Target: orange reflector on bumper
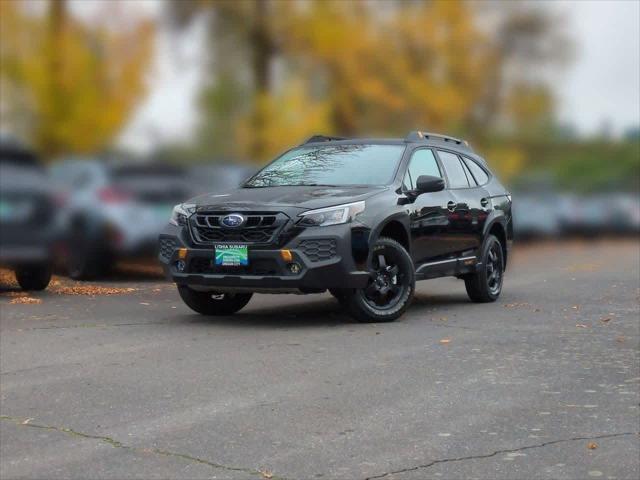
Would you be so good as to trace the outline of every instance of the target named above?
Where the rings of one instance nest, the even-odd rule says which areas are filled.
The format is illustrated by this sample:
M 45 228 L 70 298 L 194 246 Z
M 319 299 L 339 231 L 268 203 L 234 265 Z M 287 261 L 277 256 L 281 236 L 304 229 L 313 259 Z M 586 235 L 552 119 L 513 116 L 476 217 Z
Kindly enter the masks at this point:
M 182 260 L 186 259 L 187 255 L 187 248 L 180 248 L 178 249 L 177 250 L 178 258 Z
M 280 250 L 281 255 L 282 259 L 286 262 L 290 262 L 294 259 L 293 258 L 291 251 L 286 249 L 282 249 L 284 250 Z

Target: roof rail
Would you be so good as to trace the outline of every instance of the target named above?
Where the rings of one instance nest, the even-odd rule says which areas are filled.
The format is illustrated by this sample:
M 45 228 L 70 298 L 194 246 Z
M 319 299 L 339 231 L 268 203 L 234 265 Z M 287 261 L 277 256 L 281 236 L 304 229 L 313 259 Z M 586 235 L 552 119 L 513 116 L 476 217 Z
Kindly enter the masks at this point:
M 321 142 L 332 141 L 342 140 L 346 140 L 348 138 L 342 137 L 333 136 L 319 135 L 314 135 L 305 141 L 304 144 Z
M 417 131 L 411 131 L 405 138 L 406 141 L 415 141 L 436 139 L 442 141 L 456 144 L 471 149 L 469 143 L 465 140 L 460 139 L 450 136 L 431 132 Z

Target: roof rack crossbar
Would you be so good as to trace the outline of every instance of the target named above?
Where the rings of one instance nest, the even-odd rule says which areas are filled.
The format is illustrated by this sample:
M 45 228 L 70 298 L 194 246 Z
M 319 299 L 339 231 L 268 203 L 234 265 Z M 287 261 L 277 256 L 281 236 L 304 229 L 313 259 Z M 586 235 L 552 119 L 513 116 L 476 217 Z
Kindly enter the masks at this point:
M 469 148 L 469 145 L 467 141 L 450 136 L 431 132 L 417 131 L 412 131 L 407 135 L 406 140 L 409 141 L 424 140 L 428 140 L 433 138 L 441 140 L 445 142 L 449 142 L 464 146 Z
M 321 142 L 332 141 L 345 140 L 348 138 L 342 137 L 333 136 L 319 135 L 314 135 L 308 139 L 304 142 L 304 144 Z

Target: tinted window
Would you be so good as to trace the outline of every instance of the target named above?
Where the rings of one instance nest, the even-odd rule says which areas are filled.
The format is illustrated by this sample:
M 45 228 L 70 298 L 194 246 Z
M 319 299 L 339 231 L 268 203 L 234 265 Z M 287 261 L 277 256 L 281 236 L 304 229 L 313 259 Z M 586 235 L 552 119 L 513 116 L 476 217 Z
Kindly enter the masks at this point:
M 483 185 L 488 182 L 489 178 L 488 174 L 474 161 L 468 158 L 464 158 L 465 163 L 470 170 L 478 184 L 479 185 Z
M 245 187 L 294 186 L 307 185 L 378 185 L 389 184 L 392 180 L 405 147 L 404 145 L 335 144 L 323 146 L 307 146 L 294 149 L 287 152 L 267 166 L 244 184 Z
M 428 175 L 443 178 L 432 150 L 428 149 L 420 149 L 413 152 L 404 180 L 404 185 L 406 189 L 413 190 L 416 188 L 416 183 L 419 176 L 424 175 Z
M 442 162 L 448 178 L 450 188 L 458 188 L 469 187 L 469 185 L 465 171 L 458 156 L 449 152 L 438 151 L 438 154 Z

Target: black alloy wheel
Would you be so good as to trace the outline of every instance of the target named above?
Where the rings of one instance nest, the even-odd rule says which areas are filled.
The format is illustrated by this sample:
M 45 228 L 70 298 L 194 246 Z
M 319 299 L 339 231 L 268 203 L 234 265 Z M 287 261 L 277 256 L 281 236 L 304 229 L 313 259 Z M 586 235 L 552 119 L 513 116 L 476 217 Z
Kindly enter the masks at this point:
M 373 246 L 369 269 L 370 275 L 369 283 L 365 288 L 353 291 L 348 300 L 348 306 L 353 316 L 358 320 L 364 322 L 382 322 L 393 321 L 403 314 L 408 306 L 413 296 L 415 285 L 415 273 L 412 260 L 405 248 L 395 240 L 388 238 L 380 238 Z
M 492 235 L 488 235 L 482 248 L 479 260 L 478 269 L 475 273 L 466 275 L 464 279 L 467 292 L 470 299 L 475 302 L 482 303 L 493 302 L 498 298 L 502 290 L 504 274 L 504 254 L 502 246 L 498 238 Z

